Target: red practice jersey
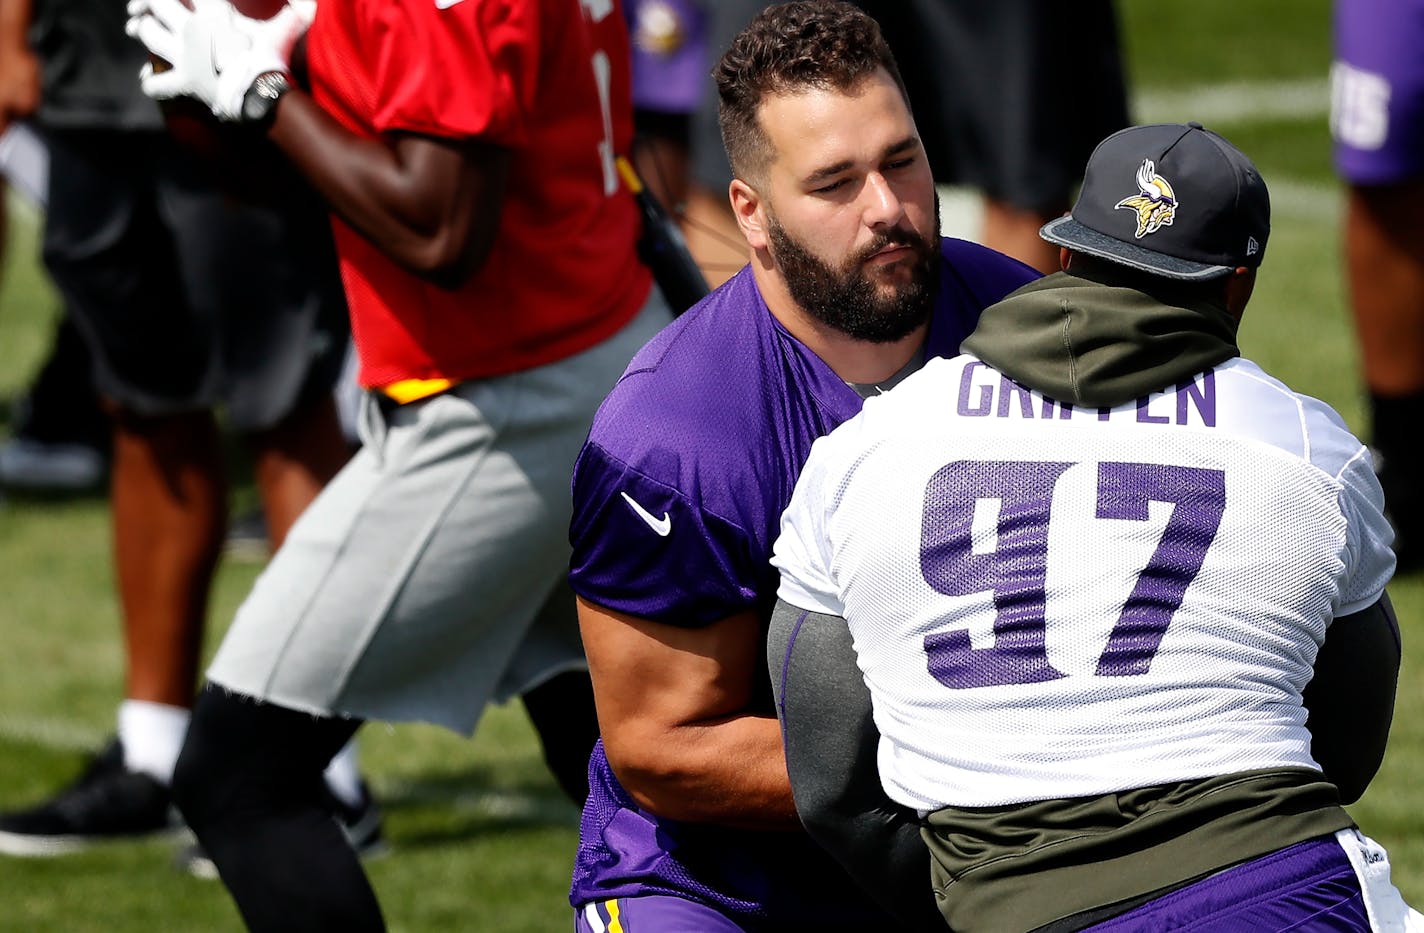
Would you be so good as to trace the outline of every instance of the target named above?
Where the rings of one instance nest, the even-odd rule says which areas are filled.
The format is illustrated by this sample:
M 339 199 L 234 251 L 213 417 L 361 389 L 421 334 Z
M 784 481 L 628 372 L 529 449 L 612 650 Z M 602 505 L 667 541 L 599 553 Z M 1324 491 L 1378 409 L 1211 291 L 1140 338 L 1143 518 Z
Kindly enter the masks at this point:
M 627 151 L 632 132 L 628 38 L 617 0 L 336 0 L 320 4 L 308 37 L 308 60 L 314 99 L 348 129 L 368 139 L 404 132 L 454 140 L 476 139 L 505 147 L 513 152 L 495 244 L 482 268 L 456 290 L 442 289 L 402 269 L 338 218 L 333 221 L 364 386 L 379 387 L 409 379 L 473 379 L 505 374 L 568 357 L 608 338 L 635 315 L 647 296 L 652 279 L 635 252 L 640 220 L 633 198 L 619 184 L 613 155 Z

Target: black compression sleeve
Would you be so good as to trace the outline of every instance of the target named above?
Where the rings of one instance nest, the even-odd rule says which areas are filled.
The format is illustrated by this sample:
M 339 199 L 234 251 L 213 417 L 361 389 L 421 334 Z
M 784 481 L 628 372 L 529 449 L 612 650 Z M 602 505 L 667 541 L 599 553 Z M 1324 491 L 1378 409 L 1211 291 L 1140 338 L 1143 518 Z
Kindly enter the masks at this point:
M 933 896 L 928 850 L 920 837 L 918 815 L 888 799 L 880 782 L 876 760 L 879 735 L 872 720 L 870 695 L 858 669 L 850 633 L 843 618 L 801 610 L 779 601 L 772 618 L 768 642 L 768 658 L 797 813 L 813 839 L 830 852 L 879 903 L 915 930 L 945 929 Z
M 1351 803 L 1361 797 L 1382 762 L 1392 718 L 1401 655 L 1399 630 L 1387 593 L 1367 609 L 1332 621 L 1315 663 L 1314 676 L 1302 694 L 1308 714 L 1307 727 L 1312 737 L 1312 754 L 1328 778 L 1339 787 L 1342 803 Z

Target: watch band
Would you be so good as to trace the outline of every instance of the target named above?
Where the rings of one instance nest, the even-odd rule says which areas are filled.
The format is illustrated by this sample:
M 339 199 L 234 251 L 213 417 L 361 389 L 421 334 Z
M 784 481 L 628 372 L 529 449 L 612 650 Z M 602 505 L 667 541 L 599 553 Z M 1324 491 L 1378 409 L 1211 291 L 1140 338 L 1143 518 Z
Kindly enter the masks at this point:
M 245 93 L 242 105 L 242 118 L 245 123 L 267 124 L 273 118 L 276 105 L 282 96 L 292 89 L 290 77 L 285 72 L 271 71 L 259 75 Z

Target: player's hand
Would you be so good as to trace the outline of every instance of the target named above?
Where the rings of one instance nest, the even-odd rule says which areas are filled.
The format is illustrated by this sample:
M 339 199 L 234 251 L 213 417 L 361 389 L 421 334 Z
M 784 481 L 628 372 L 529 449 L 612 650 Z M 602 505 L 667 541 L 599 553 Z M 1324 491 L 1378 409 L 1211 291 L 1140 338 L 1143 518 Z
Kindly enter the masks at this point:
M 306 29 L 308 20 L 290 4 L 270 19 L 260 20 L 244 16 L 225 0 L 194 0 L 191 10 L 182 0 L 129 0 L 126 33 L 142 42 L 153 55 L 172 66 L 159 71 L 150 62 L 141 69 L 140 82 L 144 93 L 158 101 L 187 95 L 202 101 L 221 121 L 241 121 L 243 98 L 259 74 L 288 71 L 291 49 Z

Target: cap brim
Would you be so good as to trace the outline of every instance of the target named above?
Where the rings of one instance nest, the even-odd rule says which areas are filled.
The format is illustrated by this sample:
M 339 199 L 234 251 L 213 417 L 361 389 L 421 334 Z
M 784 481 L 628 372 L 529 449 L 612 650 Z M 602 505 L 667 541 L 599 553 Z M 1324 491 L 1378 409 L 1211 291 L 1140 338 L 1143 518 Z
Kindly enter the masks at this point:
M 1232 272 L 1234 267 L 1199 263 L 1155 252 L 1098 232 L 1065 215 L 1046 224 L 1040 229 L 1040 236 L 1049 242 L 1149 273 L 1180 280 L 1201 281 L 1221 277 Z

